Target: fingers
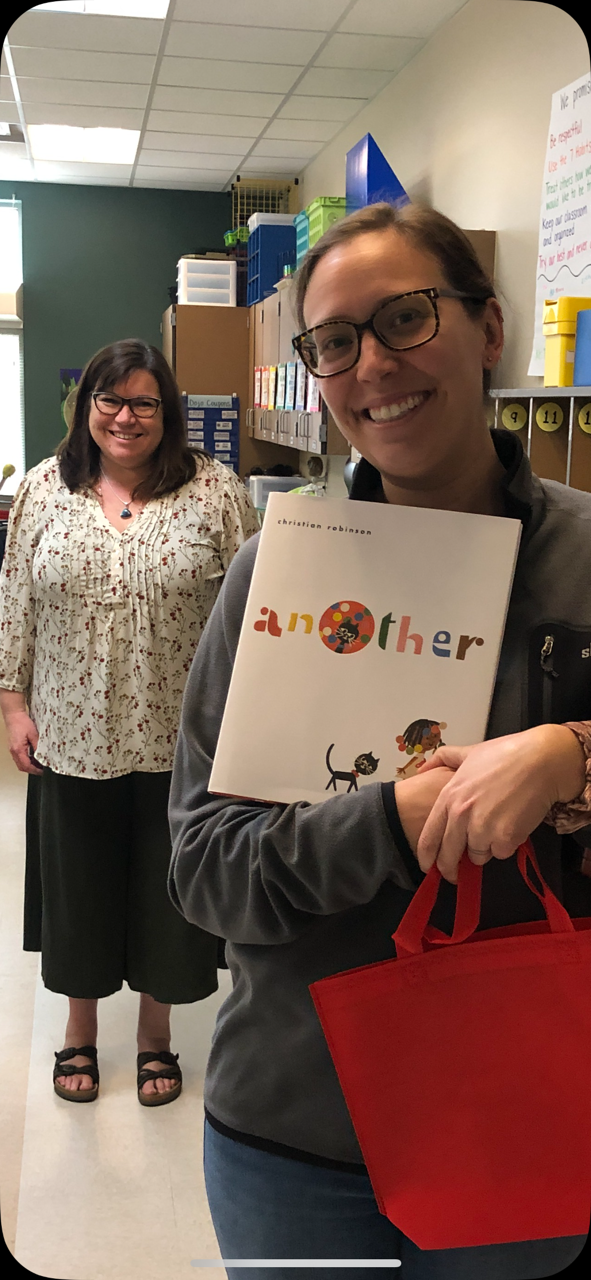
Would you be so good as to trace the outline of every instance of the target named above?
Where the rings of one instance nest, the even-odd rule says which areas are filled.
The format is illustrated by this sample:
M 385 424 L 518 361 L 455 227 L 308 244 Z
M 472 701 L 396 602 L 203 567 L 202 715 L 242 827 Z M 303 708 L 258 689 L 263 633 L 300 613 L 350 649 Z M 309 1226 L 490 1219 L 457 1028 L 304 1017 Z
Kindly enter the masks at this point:
M 440 796 L 436 801 L 423 827 L 417 846 L 417 859 L 422 872 L 428 872 L 438 856 L 448 821 L 447 806 Z
M 417 767 L 424 773 L 440 767 L 447 767 L 453 770 L 458 769 L 465 759 L 469 749 L 464 747 L 445 746 L 438 749 L 432 757 L 428 760 L 422 760 L 417 763 Z
M 26 746 L 12 749 L 11 755 L 19 771 L 35 775 L 41 775 L 43 770 L 29 753 L 28 743 Z

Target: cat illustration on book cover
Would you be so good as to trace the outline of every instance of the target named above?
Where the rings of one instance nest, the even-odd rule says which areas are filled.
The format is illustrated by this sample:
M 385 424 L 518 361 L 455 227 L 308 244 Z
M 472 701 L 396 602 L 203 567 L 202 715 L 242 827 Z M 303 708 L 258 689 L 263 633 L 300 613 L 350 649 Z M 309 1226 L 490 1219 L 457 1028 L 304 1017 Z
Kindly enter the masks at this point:
M 371 752 L 361 753 L 354 761 L 353 769 L 347 771 L 335 770 L 330 763 L 331 753 L 335 745 L 334 743 L 329 746 L 326 756 L 326 764 L 331 776 L 325 790 L 332 788 L 337 792 L 337 781 L 345 781 L 350 783 L 345 794 L 349 794 L 352 790 L 358 791 L 357 778 L 362 775 L 368 776 L 376 772 L 380 760 L 375 758 Z
M 410 776 L 416 772 L 416 766 L 426 755 L 430 750 L 434 755 L 435 751 L 446 744 L 442 740 L 442 731 L 447 728 L 446 722 L 440 722 L 430 719 L 421 718 L 414 721 L 408 726 L 402 735 L 398 735 L 396 739 L 400 750 L 406 753 L 410 758 L 406 765 L 397 769 L 397 776 L 401 777 Z

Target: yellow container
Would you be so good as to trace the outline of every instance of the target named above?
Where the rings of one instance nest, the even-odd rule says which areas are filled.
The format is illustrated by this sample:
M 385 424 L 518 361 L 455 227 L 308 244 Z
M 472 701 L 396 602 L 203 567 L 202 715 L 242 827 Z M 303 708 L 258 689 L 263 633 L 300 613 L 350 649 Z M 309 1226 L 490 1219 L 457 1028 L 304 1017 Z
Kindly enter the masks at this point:
M 576 326 L 577 315 L 580 310 L 591 308 L 591 298 L 563 296 L 555 299 L 545 300 L 544 307 L 543 323 L 545 333 L 547 324 L 566 323 Z
M 556 325 L 555 328 L 572 328 L 572 333 L 547 334 L 545 346 L 544 386 L 560 387 L 573 385 L 575 346 L 575 325 Z

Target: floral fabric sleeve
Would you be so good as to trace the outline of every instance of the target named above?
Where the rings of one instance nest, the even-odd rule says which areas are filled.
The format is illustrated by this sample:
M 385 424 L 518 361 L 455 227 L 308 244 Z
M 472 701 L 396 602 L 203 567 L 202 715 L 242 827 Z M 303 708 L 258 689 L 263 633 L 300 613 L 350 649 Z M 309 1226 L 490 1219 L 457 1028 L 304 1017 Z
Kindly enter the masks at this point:
M 16 494 L 9 518 L 5 555 L 0 576 L 0 688 L 29 694 L 32 682 L 35 638 L 35 603 L 33 591 L 33 560 L 35 549 L 35 531 L 34 498 L 30 476 L 25 476 Z
M 573 732 L 582 746 L 585 758 L 585 787 L 578 797 L 569 802 L 561 802 L 554 804 L 544 820 L 549 824 L 554 826 L 559 834 L 564 835 L 571 834 L 591 823 L 591 722 L 566 722 L 565 726 Z M 583 849 L 581 871 L 591 878 L 591 849 Z
M 248 492 L 240 480 L 229 473 L 221 498 L 221 531 L 220 557 L 225 574 L 232 560 L 244 542 L 260 529 L 259 519 Z

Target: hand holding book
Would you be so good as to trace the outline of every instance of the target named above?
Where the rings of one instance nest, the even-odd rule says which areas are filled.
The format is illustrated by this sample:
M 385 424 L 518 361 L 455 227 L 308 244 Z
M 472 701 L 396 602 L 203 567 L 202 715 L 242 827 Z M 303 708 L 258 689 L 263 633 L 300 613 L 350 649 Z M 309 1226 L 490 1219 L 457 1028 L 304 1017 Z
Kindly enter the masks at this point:
M 466 847 L 472 862 L 483 864 L 493 857 L 504 859 L 512 856 L 517 848 L 545 818 L 554 804 L 569 801 L 580 794 L 585 785 L 585 763 L 583 751 L 575 735 L 563 725 L 548 724 L 467 747 L 442 747 L 433 758 L 421 766 L 419 775 L 424 781 L 442 767 L 454 770 L 434 802 L 417 844 L 417 857 L 422 870 L 426 873 L 435 861 L 443 877 L 453 883 L 457 882 L 457 867 Z

